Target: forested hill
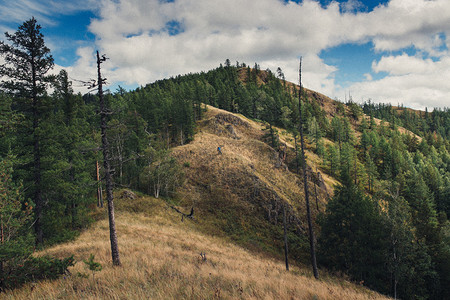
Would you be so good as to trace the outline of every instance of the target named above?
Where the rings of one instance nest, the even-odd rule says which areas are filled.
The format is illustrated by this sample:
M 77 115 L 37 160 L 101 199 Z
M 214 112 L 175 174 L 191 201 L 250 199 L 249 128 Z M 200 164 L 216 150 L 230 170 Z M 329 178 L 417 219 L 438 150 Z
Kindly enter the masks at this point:
M 301 178 L 297 174 L 301 168 L 299 148 L 299 86 L 284 80 L 281 68 L 275 73 L 240 64 L 232 67 L 228 62 L 213 70 L 161 80 L 130 92 L 120 89 L 105 95 L 108 112 L 108 136 L 115 188 L 125 188 L 163 199 L 171 206 L 186 212 L 193 207 L 201 230 L 221 236 L 256 252 L 280 258 L 283 244 L 282 227 L 284 209 L 288 215 L 288 239 L 291 258 L 297 263 L 310 263 Z M 422 298 L 449 299 L 450 273 L 450 226 L 447 217 L 450 213 L 450 113 L 447 109 L 418 114 L 383 105 L 338 102 L 316 92 L 303 89 L 302 118 L 307 140 L 307 177 L 312 197 L 313 225 L 317 236 L 318 258 L 320 266 L 385 294 L 407 299 Z M 7 226 L 15 228 L 10 249 L 27 249 L 34 237 L 29 229 L 35 214 L 41 214 L 39 221 L 44 246 L 73 239 L 92 222 L 100 184 L 96 179 L 96 165 L 102 160 L 97 95 L 74 94 L 66 72 L 62 71 L 55 81 L 53 94 L 42 96 L 38 106 L 39 120 L 37 127 L 28 101 L 23 98 L 1 93 L 0 171 L 5 192 L 12 200 L 8 211 L 21 216 L 21 221 Z M 38 212 L 33 202 L 38 189 L 42 201 Z M 39 137 L 40 153 L 34 151 L 36 137 Z M 10 256 L 3 266 L 15 267 Z M 37 185 L 35 176 L 37 167 L 42 175 Z M 40 156 L 40 164 L 36 165 L 36 155 Z M 100 168 L 99 178 L 104 177 Z

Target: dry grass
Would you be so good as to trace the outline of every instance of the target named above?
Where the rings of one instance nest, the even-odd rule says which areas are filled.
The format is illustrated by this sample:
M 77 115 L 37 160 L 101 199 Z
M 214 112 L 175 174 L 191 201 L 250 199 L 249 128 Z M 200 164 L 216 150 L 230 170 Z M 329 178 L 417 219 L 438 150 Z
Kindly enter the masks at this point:
M 199 184 L 219 185 L 231 192 L 234 186 L 251 189 L 251 186 L 245 186 L 250 177 L 255 177 L 278 195 L 279 198 L 303 210 L 303 201 L 298 201 L 302 198 L 303 190 L 302 185 L 297 176 L 283 167 L 277 167 L 277 153 L 262 140 L 263 132 L 261 123 L 255 122 L 244 117 L 208 106 L 208 111 L 194 141 L 187 145 L 174 149 L 174 155 L 183 163 L 189 163 L 188 180 L 185 188 L 191 192 Z M 228 115 L 241 121 L 229 121 L 240 123 L 235 126 L 228 122 L 221 123 L 216 120 L 218 115 Z M 315 159 L 313 166 L 318 165 L 319 158 L 311 152 L 306 155 Z M 232 136 L 225 128 L 232 125 L 237 136 Z M 289 148 L 294 149 L 285 136 L 281 142 L 286 142 Z M 222 148 L 223 155 L 218 155 L 217 148 L 220 144 Z M 195 199 L 191 194 L 185 198 Z
M 126 198 L 116 197 L 116 218 L 122 267 L 113 267 L 111 263 L 108 224 L 106 219 L 100 220 L 74 241 L 48 249 L 44 253 L 62 257 L 74 254 L 79 262 L 70 270 L 71 275 L 57 280 L 25 285 L 20 289 L 0 294 L 1 299 L 386 299 L 362 286 L 328 276 L 323 271 L 321 281 L 315 280 L 308 268 L 291 264 L 291 272 L 286 272 L 280 256 L 279 234 L 274 233 L 281 226 L 268 222 L 264 212 L 267 208 L 275 210 L 274 201 L 286 202 L 292 205 L 293 212 L 304 219 L 303 190 L 297 176 L 285 169 L 276 167 L 275 151 L 262 141 L 262 125 L 238 115 L 233 115 L 210 106 L 206 116 L 199 126 L 199 131 L 192 143 L 174 149 L 174 154 L 182 163 L 189 163 L 186 172 L 187 180 L 178 196 L 180 210 L 188 209 L 195 203 L 195 220 L 180 221 L 180 216 L 172 210 L 162 201 L 151 197 Z M 97 273 L 94 280 L 83 262 L 91 253 L 95 255 L 95 260 L 103 264 L 103 270 Z M 319 164 L 319 158 L 312 153 L 307 153 L 312 167 Z M 223 155 L 217 155 L 217 145 L 223 146 Z M 258 241 L 263 248 L 252 248 L 254 240 Z M 249 247 L 252 251 L 236 245 L 231 240 Z M 206 260 L 199 254 L 206 253 Z M 288 136 L 281 136 L 288 142 Z M 235 227 L 234 232 L 227 227 Z M 254 196 L 255 189 L 260 191 Z M 291 251 L 297 246 L 292 244 Z M 328 183 L 333 180 L 325 178 Z M 246 242 L 249 237 L 253 240 Z
M 204 232 L 227 237 L 240 245 L 259 253 L 263 253 L 278 257 L 282 254 L 282 241 L 280 233 L 284 203 L 288 203 L 288 221 L 291 233 L 290 239 L 295 242 L 291 249 L 292 256 L 299 261 L 308 262 L 307 249 L 306 212 L 302 180 L 279 161 L 277 152 L 263 141 L 265 124 L 209 106 L 204 118 L 198 125 L 198 130 L 194 140 L 189 144 L 174 148 L 173 154 L 185 168 L 186 181 L 178 194 L 179 205 L 187 211 L 193 205 Z M 328 198 L 332 193 L 335 181 L 320 170 L 320 159 L 313 152 L 308 152 L 308 163 L 314 173 L 317 166 L 325 181 L 326 189 L 316 188 L 310 183 L 311 190 L 314 194 L 312 200 L 315 205 L 317 192 L 317 208 L 324 210 Z M 295 157 L 292 137 L 278 128 L 281 141 L 289 146 L 286 162 L 292 162 Z M 319 213 L 314 204 L 313 218 Z M 218 145 L 222 147 L 222 156 L 217 151 Z
M 76 241 L 48 249 L 45 253 L 58 256 L 64 256 L 74 253 L 79 262 L 70 269 L 72 275 L 53 281 L 48 281 L 37 284 L 29 284 L 20 289 L 0 294 L 1 299 L 386 299 L 381 296 L 362 287 L 341 280 L 337 281 L 330 278 L 319 281 L 314 279 L 308 270 L 295 267 L 289 273 L 285 271 L 282 262 L 256 256 L 243 249 L 216 237 L 207 236 L 194 229 L 195 225 L 192 221 L 180 222 L 179 216 L 147 197 L 152 212 L 152 216 L 122 212 L 117 212 L 117 225 L 122 267 L 111 267 L 108 224 L 106 220 L 101 220 L 90 229 L 82 234 Z M 95 254 L 95 260 L 103 264 L 103 270 L 97 273 L 94 280 L 81 260 L 87 259 L 90 253 Z M 89 273 L 89 278 L 79 277 L 76 273 Z M 206 253 L 206 261 L 200 256 L 201 252 Z M 139 203 L 146 203 L 141 199 Z
M 199 124 L 195 140 L 189 144 L 174 149 L 174 154 L 186 168 L 186 182 L 177 197 L 182 210 L 194 205 L 196 221 L 180 222 L 180 217 L 162 201 L 149 197 L 116 199 L 116 216 L 122 267 L 111 267 L 108 223 L 105 219 L 98 222 L 75 241 L 48 249 L 45 253 L 61 257 L 73 254 L 79 262 L 70 270 L 72 275 L 56 280 L 27 285 L 20 289 L 0 294 L 1 299 L 385 299 L 361 286 L 324 276 L 321 281 L 314 280 L 310 271 L 300 266 L 291 266 L 291 272 L 285 272 L 283 263 L 275 258 L 280 256 L 279 235 L 274 231 L 281 229 L 276 221 L 267 221 L 266 210 L 280 210 L 278 202 L 289 203 L 300 220 L 304 220 L 303 186 L 296 176 L 284 167 L 277 167 L 276 151 L 263 142 L 262 124 L 216 108 L 209 107 L 205 117 Z M 82 261 L 92 253 L 103 266 L 103 270 L 95 275 L 95 281 Z M 320 167 L 320 160 L 313 152 L 308 152 L 309 163 L 314 171 L 316 166 Z M 329 192 L 335 181 L 322 172 Z M 281 134 L 281 138 L 292 150 L 293 146 L 288 135 Z M 320 194 L 321 208 L 325 206 L 325 195 L 323 190 Z M 246 250 L 229 241 L 237 241 L 253 250 Z M 220 144 L 223 149 L 223 155 L 218 155 L 217 148 Z M 206 260 L 202 259 L 199 253 L 206 253 Z M 88 273 L 89 279 L 78 275 Z M 253 248 L 255 241 L 260 244 Z M 296 245 L 291 246 L 293 252 Z

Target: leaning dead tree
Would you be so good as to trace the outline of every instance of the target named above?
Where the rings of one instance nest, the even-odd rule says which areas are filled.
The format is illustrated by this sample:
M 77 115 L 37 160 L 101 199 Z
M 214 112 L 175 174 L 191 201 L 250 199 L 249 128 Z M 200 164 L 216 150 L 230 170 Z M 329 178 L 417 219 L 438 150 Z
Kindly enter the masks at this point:
M 303 129 L 302 106 L 302 95 L 303 91 L 302 87 L 301 76 L 302 58 L 300 58 L 299 75 L 299 128 L 301 147 L 301 155 L 303 174 L 304 188 L 307 216 L 309 235 L 311 260 L 313 269 L 314 276 L 317 280 L 319 277 L 316 259 L 315 246 L 315 238 L 312 223 L 310 208 L 309 199 L 309 195 L 307 177 L 307 168 L 304 147 L 305 142 L 304 141 Z
M 104 54 L 101 58 L 97 50 L 97 64 L 98 78 L 97 82 L 100 111 L 101 141 L 102 139 L 102 149 L 104 160 L 104 175 L 106 187 L 106 196 L 107 200 L 110 234 L 111 251 L 112 257 L 113 265 L 117 266 L 121 265 L 119 254 L 117 235 L 116 231 L 114 210 L 113 195 L 112 172 L 110 164 L 110 160 L 109 143 L 107 137 L 107 119 L 108 111 L 105 104 L 102 87 L 106 79 L 102 78 L 101 73 L 101 64 L 107 59 Z
M 169 207 L 173 209 L 175 212 L 179 213 L 182 217 L 181 221 L 183 222 L 185 217 L 186 218 L 194 219 L 194 207 L 192 207 L 189 214 L 184 213 L 180 211 L 180 210 L 175 207 L 171 205 Z

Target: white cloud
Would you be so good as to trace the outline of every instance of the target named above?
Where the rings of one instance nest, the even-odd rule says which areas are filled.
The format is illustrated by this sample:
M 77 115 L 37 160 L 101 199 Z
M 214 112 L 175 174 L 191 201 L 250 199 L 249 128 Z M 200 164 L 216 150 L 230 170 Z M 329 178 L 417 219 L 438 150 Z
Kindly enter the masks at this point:
M 341 10 L 344 12 L 349 12 L 351 13 L 359 11 L 365 8 L 364 4 L 361 2 L 357 0 L 347 0 L 349 1 L 343 2 L 341 4 Z
M 373 79 L 372 75 L 369 73 L 365 73 L 367 74 L 364 74 L 365 79 L 368 81 L 372 81 Z
M 419 109 L 439 107 L 450 107 L 450 87 L 448 83 L 448 78 L 450 78 L 450 57 L 444 57 L 436 61 L 429 59 L 422 59 L 418 57 L 403 54 L 398 56 L 383 57 L 379 62 L 374 62 L 372 66 L 375 72 L 386 72 L 391 75 L 379 80 L 362 82 L 354 84 L 350 87 L 353 95 L 359 95 L 354 99 L 365 99 L 371 98 L 377 102 L 388 102 L 396 105 L 399 103 L 409 107 L 419 108 Z
M 158 79 L 184 73 L 201 71 L 216 67 L 227 58 L 252 65 L 257 61 L 262 69 L 282 67 L 288 81 L 298 82 L 298 56 L 304 56 L 303 82 L 307 87 L 326 94 L 334 98 L 343 88 L 350 89 L 355 99 L 359 97 L 393 101 L 402 98 L 403 103 L 410 105 L 408 97 L 418 105 L 434 104 L 431 99 L 440 99 L 440 105 L 450 98 L 450 92 L 441 81 L 449 58 L 450 36 L 450 0 L 391 0 L 388 4 L 379 6 L 370 12 L 357 12 L 364 8 L 359 0 L 349 0 L 340 4 L 334 1 L 324 8 L 315 0 L 304 0 L 300 4 L 275 0 L 177 0 L 170 2 L 155 0 L 84 0 L 76 2 L 48 0 L 39 1 L 23 0 L 8 2 L 0 0 L 0 15 L 23 20 L 26 14 L 40 14 L 49 25 L 52 21 L 51 16 L 56 10 L 71 12 L 86 9 L 94 10 L 98 17 L 91 22 L 89 29 L 96 37 L 96 45 L 88 48 L 83 45 L 78 51 L 79 61 L 68 69 L 72 78 L 88 78 L 87 70 L 95 69 L 94 47 L 97 47 L 110 58 L 103 71 L 110 81 L 143 85 Z M 364 43 L 373 42 L 374 50 L 384 55 L 365 74 L 366 81 L 347 87 L 337 86 L 335 78 L 337 68 L 325 64 L 318 54 L 323 50 L 345 43 Z M 406 48 L 415 49 L 416 55 L 394 55 L 392 51 L 400 51 Z M 380 72 L 389 74 L 384 79 L 374 80 Z M 179 34 L 171 35 L 174 26 L 180 30 Z
M 132 0 L 112 1 L 103 0 L 99 18 L 93 21 L 89 28 L 97 37 L 99 47 L 110 57 L 116 71 L 122 81 L 144 84 L 163 77 L 213 68 L 228 58 L 252 65 L 257 61 L 263 69 L 268 67 L 274 70 L 279 66 L 284 69 L 288 80 L 298 81 L 298 56 L 304 55 L 304 63 L 305 84 L 322 91 L 333 91 L 334 85 L 332 74 L 336 68 L 324 64 L 318 56 L 320 50 L 339 43 L 341 39 L 328 29 L 340 18 L 339 5 L 334 2 L 324 10 L 316 1 L 306 0 L 301 4 L 291 3 L 285 4 L 281 1 L 273 0 L 246 1 L 232 0 L 228 1 L 212 0 L 180 0 L 168 3 L 155 0 L 151 1 Z M 176 35 L 170 35 L 166 23 L 175 20 L 183 31 Z
M 433 1 L 423 0 L 391 0 L 387 6 L 381 6 L 377 8 L 372 12 L 368 14 L 366 19 L 368 30 L 366 34 L 373 37 L 376 50 L 383 51 L 392 51 L 401 49 L 405 47 L 412 46 L 427 51 L 432 51 L 435 45 L 432 40 L 436 34 L 441 32 L 450 33 L 450 2 L 445 0 L 437 0 Z
M 423 59 L 422 57 L 414 56 L 410 56 L 406 54 L 395 56 L 385 56 L 380 59 L 380 61 L 372 63 L 372 69 L 377 73 L 382 72 L 386 72 L 392 75 L 404 75 L 413 73 L 426 74 L 434 74 L 436 70 L 436 64 L 430 59 Z
M 55 0 L 42 0 L 38 1 L 32 0 L 0 0 L 0 20 L 7 20 L 11 22 L 21 23 L 25 20 L 29 20 L 33 16 L 38 20 L 39 24 L 47 26 L 53 26 L 57 25 L 56 21 L 52 18 L 54 14 L 64 14 L 69 15 L 77 11 L 81 11 L 97 9 L 97 1 L 93 0 L 79 0 L 75 1 Z
M 66 69 L 69 75 L 69 78 L 72 82 L 74 91 L 77 92 L 86 93 L 88 90 L 86 86 L 80 81 L 88 82 L 92 79 L 97 80 L 97 75 L 95 50 L 90 47 L 83 47 L 77 49 L 77 53 L 78 59 L 73 66 L 67 67 L 55 66 L 55 72 L 58 73 L 62 69 Z

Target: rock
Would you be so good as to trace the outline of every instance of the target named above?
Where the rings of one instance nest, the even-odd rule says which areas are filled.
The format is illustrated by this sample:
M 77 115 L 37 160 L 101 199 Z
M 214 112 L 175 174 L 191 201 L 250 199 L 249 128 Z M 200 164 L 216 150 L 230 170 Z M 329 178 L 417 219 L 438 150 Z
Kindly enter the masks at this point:
M 137 198 L 136 194 L 129 190 L 124 190 L 120 193 L 119 198 L 122 199 L 135 200 Z

